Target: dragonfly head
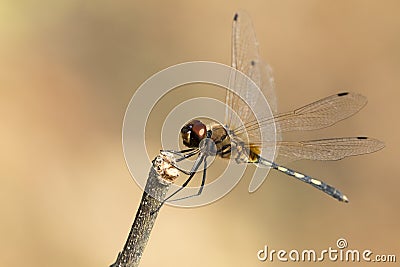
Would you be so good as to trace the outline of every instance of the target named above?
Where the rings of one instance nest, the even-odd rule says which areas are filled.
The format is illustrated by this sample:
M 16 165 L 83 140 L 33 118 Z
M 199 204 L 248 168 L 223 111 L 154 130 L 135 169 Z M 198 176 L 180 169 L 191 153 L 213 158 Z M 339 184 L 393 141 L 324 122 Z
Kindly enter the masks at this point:
M 181 135 L 183 140 L 183 144 L 188 147 L 191 148 L 195 148 L 199 147 L 200 143 L 203 139 L 207 137 L 207 127 L 201 121 L 197 120 L 192 120 L 183 126 L 181 130 Z

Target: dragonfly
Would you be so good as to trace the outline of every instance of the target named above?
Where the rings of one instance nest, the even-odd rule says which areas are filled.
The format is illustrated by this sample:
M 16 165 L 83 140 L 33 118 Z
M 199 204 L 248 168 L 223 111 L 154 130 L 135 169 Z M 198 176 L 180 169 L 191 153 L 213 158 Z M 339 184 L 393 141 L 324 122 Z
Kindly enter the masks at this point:
M 367 104 L 367 98 L 360 94 L 351 92 L 344 92 L 338 93 L 285 113 L 278 113 L 271 69 L 268 64 L 262 61 L 259 55 L 257 41 L 250 17 L 246 12 L 239 12 L 234 15 L 232 35 L 232 67 L 248 76 L 261 90 L 268 101 L 272 111 L 272 116 L 255 120 L 253 112 L 257 112 L 257 101 L 258 95 L 246 83 L 239 79 L 233 80 L 235 91 L 227 90 L 225 103 L 227 107 L 224 125 L 216 123 L 206 125 L 200 120 L 195 119 L 190 121 L 183 126 L 180 132 L 183 143 L 187 148 L 180 151 L 167 150 L 180 156 L 175 163 L 198 155 L 189 171 L 176 166 L 179 170 L 188 175 L 182 186 L 170 195 L 162 203 L 201 195 L 206 181 L 207 159 L 215 155 L 224 159 L 233 159 L 240 164 L 252 164 L 276 170 L 312 186 L 341 202 L 348 202 L 349 198 L 339 190 L 321 180 L 286 167 L 278 163 L 279 159 L 283 161 L 308 160 L 339 160 L 347 157 L 376 152 L 384 147 L 384 143 L 378 139 L 365 137 L 347 137 L 300 141 L 282 141 L 280 137 L 283 133 L 289 132 L 315 130 L 328 127 L 355 114 Z M 189 184 L 197 171 L 202 169 L 202 180 L 198 192 L 194 195 L 176 199 L 171 199 Z M 271 160 L 261 156 L 261 151 L 270 149 L 274 146 L 278 156 Z M 276 141 L 261 137 L 260 133 L 270 130 L 273 126 L 276 130 Z M 238 96 L 237 91 L 246 96 L 246 103 Z

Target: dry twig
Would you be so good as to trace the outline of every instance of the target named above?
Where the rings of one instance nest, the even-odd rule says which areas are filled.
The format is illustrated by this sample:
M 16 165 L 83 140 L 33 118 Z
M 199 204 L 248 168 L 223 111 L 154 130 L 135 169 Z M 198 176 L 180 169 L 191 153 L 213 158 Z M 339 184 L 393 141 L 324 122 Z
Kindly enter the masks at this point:
M 178 170 L 173 167 L 174 159 L 172 154 L 168 153 L 162 153 L 153 160 L 153 164 L 151 168 L 144 192 L 133 224 L 127 240 L 123 249 L 118 255 L 116 262 L 109 267 L 134 267 L 138 266 L 149 237 L 156 218 L 158 214 L 160 205 L 165 198 L 167 192 L 170 186 L 178 176 Z

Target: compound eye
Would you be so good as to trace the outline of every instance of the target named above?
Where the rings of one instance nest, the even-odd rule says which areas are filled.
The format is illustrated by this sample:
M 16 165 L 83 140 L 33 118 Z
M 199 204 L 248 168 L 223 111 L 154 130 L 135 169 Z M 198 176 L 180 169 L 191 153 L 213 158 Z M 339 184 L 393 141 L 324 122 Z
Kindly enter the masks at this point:
M 185 134 L 184 135 L 190 134 L 190 133 L 192 129 L 192 125 L 191 124 L 188 124 L 184 125 L 181 129 L 181 134 Z
M 196 121 L 193 125 L 192 129 L 194 134 L 196 135 L 198 140 L 200 141 L 202 140 L 206 137 L 207 133 L 207 129 L 205 125 L 201 122 L 200 121 Z
M 186 124 L 186 125 L 182 127 L 181 131 L 181 135 L 183 142 L 184 145 L 188 147 L 191 147 L 191 143 L 192 129 L 192 124 Z
M 199 145 L 201 140 L 205 138 L 207 134 L 207 129 L 206 127 L 201 121 L 197 120 L 192 120 L 184 126 L 183 126 L 181 130 L 181 134 L 183 141 L 184 145 L 188 147 L 198 147 Z

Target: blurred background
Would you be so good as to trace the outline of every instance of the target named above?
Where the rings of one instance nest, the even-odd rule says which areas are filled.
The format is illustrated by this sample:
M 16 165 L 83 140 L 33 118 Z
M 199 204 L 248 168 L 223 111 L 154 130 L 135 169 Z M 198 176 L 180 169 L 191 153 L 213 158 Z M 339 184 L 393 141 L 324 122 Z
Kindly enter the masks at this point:
M 278 261 L 264 263 L 257 260 L 256 252 L 266 245 L 271 249 L 314 249 L 318 251 L 336 246 L 336 240 L 341 237 L 347 240 L 349 249 L 370 249 L 376 254 L 395 254 L 400 261 L 400 217 L 398 210 L 400 199 L 399 131 L 400 63 L 400 3 L 396 1 L 234 1 L 65 1 L 6 1 L 0 2 L 0 38 L 1 194 L 0 260 L 4 266 L 108 266 L 114 262 L 125 241 L 142 194 L 126 168 L 121 142 L 121 131 L 124 112 L 135 90 L 151 75 L 171 65 L 194 60 L 207 60 L 230 64 L 231 21 L 236 10 L 244 9 L 251 15 L 260 45 L 261 56 L 272 66 L 276 82 L 279 110 L 286 111 L 338 92 L 355 91 L 368 97 L 369 103 L 359 114 L 328 129 L 306 134 L 311 138 L 366 135 L 382 139 L 387 147 L 377 153 L 333 162 L 295 162 L 287 166 L 334 184 L 349 196 L 350 204 L 339 203 L 311 187 L 279 173 L 271 172 L 262 187 L 252 195 L 247 192 L 250 179 L 245 177 L 232 192 L 212 205 L 194 209 L 167 207 L 161 209 L 140 266 L 245 266 L 280 265 Z M 153 144 L 154 157 L 159 148 Z M 296 267 L 299 263 L 285 263 Z M 310 267 L 314 263 L 300 263 Z M 325 260 L 327 266 L 335 264 Z

